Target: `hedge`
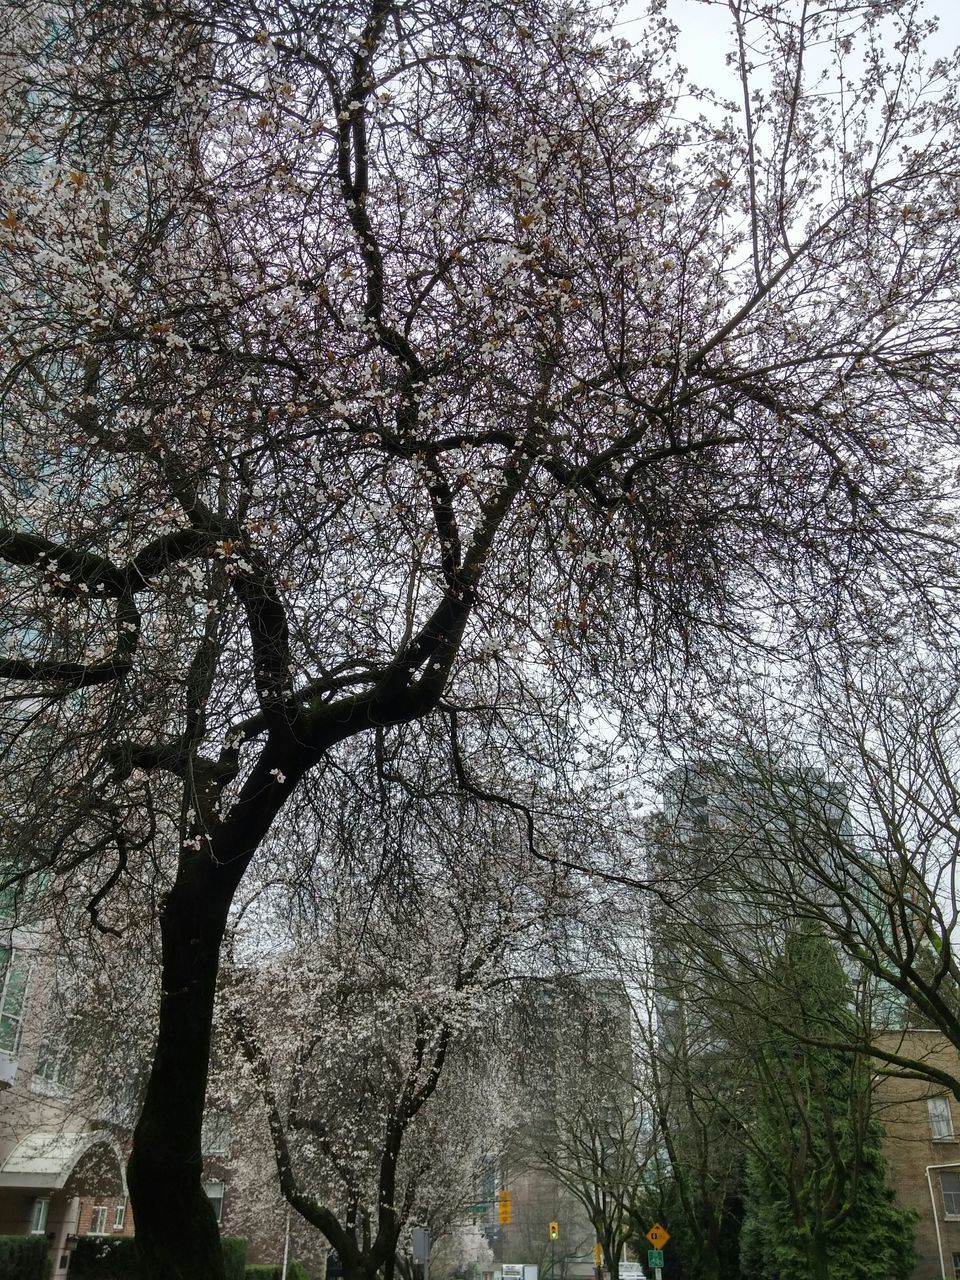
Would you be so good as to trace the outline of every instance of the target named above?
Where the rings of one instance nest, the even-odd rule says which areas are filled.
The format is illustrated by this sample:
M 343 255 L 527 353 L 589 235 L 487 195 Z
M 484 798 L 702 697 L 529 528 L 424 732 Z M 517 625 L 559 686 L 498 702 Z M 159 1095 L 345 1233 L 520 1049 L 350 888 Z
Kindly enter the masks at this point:
M 226 1280 L 244 1280 L 245 1274 L 247 1243 L 246 1239 L 231 1237 L 222 1237 L 221 1241 L 224 1261 Z
M 280 1280 L 281 1267 L 277 1264 L 250 1264 L 246 1266 L 245 1276 L 245 1280 Z
M 0 1275 L 5 1280 L 48 1280 L 50 1273 L 50 1266 L 48 1256 L 48 1242 L 45 1235 L 27 1236 L 0 1236 Z
M 283 1280 L 281 1264 L 251 1264 L 246 1267 L 246 1280 Z M 297 1261 L 288 1263 L 286 1280 L 309 1280 L 308 1274 L 303 1264 Z
M 129 1237 L 82 1236 L 78 1240 L 71 1258 L 69 1271 L 71 1280 L 84 1280 L 87 1276 L 93 1280 L 135 1280 L 139 1275 L 139 1263 L 133 1239 Z
M 71 1280 L 139 1280 L 141 1274 L 134 1237 L 115 1237 L 84 1236 L 78 1239 L 70 1266 Z M 221 1242 L 226 1276 L 226 1280 L 244 1280 L 247 1242 L 244 1238 L 222 1237 Z M 6 1280 L 6 1273 L 0 1265 L 0 1275 Z M 29 1272 L 29 1280 L 33 1280 L 33 1274 Z

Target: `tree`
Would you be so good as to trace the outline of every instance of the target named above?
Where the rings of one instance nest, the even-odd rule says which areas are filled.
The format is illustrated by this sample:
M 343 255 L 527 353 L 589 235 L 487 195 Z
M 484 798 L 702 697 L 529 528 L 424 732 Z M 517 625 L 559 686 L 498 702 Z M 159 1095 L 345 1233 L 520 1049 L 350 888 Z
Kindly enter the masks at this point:
M 745 100 L 742 123 L 683 122 L 666 21 L 653 17 L 636 48 L 612 40 L 597 15 L 550 3 L 487 4 L 464 16 L 440 2 L 172 6 L 20 0 L 4 10 L 0 203 L 4 329 L 0 520 L 5 648 L 4 857 L 14 882 L 46 867 L 100 929 L 117 930 L 131 879 L 157 907 L 163 962 L 156 1048 L 128 1174 L 144 1265 L 150 1278 L 222 1275 L 214 1221 L 200 1187 L 199 1141 L 221 941 L 239 884 L 268 837 L 294 845 L 333 773 L 358 767 L 404 774 L 421 726 L 445 747 L 434 768 L 487 795 L 495 778 L 522 825 L 538 830 L 542 797 L 566 786 L 581 808 L 598 797 L 585 782 L 587 716 L 608 706 L 627 734 L 670 711 L 683 664 L 737 663 L 744 638 L 801 628 L 844 592 L 893 594 L 919 616 L 954 570 L 953 545 L 928 536 L 941 508 L 940 444 L 953 441 L 956 128 L 955 71 L 942 61 L 928 80 L 911 5 L 850 3 L 841 12 L 745 1 L 732 9 Z M 810 83 L 806 52 L 830 44 L 844 93 Z M 537 852 L 562 865 L 549 816 Z M 766 64 L 777 91 L 752 90 L 753 62 Z M 630 876 L 623 858 L 596 869 Z M 881 17 L 901 39 L 883 47 Z M 590 743 L 602 764 L 610 735 Z
M 914 1266 L 913 1235 L 914 1211 L 896 1207 L 886 1182 L 881 1127 L 873 1115 L 871 1082 L 866 1057 L 804 1043 L 805 1035 L 818 1041 L 849 1018 L 850 987 L 828 942 L 803 929 L 789 936 L 782 964 L 784 1004 L 776 1009 L 776 1022 L 762 1023 L 756 1049 L 757 1083 L 750 1134 L 742 1256 L 745 1275 L 774 1280 L 797 1274 L 798 1267 L 813 1280 L 848 1277 L 866 1280 L 880 1273 L 906 1280 Z M 781 1019 L 796 1027 L 800 1040 L 780 1028 Z
M 493 1034 L 492 994 L 529 950 L 562 933 L 571 915 L 555 898 L 551 873 L 511 838 L 500 819 L 464 799 L 432 804 L 426 824 L 415 796 L 396 799 L 393 815 L 342 797 L 345 826 L 332 846 L 316 850 L 308 882 L 295 886 L 265 880 L 259 901 L 250 898 L 232 944 L 236 959 L 225 971 L 220 1028 L 220 1061 L 214 1085 L 226 1104 L 255 1118 L 242 1149 L 271 1146 L 280 1190 L 293 1209 L 335 1248 L 346 1280 L 393 1276 L 406 1229 L 418 1221 L 449 1230 L 474 1192 L 477 1167 L 499 1148 L 510 1111 L 493 1093 L 503 1048 Z M 402 856 L 383 857 L 392 821 L 402 814 Z M 238 1054 L 256 1102 L 244 1104 L 235 1098 Z
M 756 775 L 739 755 L 697 760 L 673 771 L 665 784 L 666 812 L 650 824 L 651 856 L 670 906 L 651 911 L 651 1074 L 667 1177 L 659 1195 L 672 1206 L 685 1265 L 698 1274 L 723 1274 L 735 1268 L 739 1235 L 741 1271 L 748 1276 L 847 1274 L 855 1251 L 867 1267 L 884 1258 L 882 1269 L 910 1268 L 910 1251 L 899 1253 L 901 1239 L 909 1237 L 909 1218 L 893 1208 L 885 1182 L 880 1129 L 875 1120 L 868 1052 L 878 1009 L 872 977 L 849 959 L 844 974 L 825 929 L 812 922 L 805 902 L 817 891 L 790 892 L 804 877 L 803 867 L 790 858 L 791 836 L 812 846 L 825 828 L 846 835 L 843 791 L 809 767 Z M 858 1214 L 865 1213 L 880 1235 L 869 1244 Z
M 867 1012 L 829 944 L 800 919 L 770 924 L 755 938 L 751 962 L 745 965 L 736 950 L 725 951 L 722 969 L 714 924 L 704 948 L 694 929 L 683 929 L 688 958 L 685 975 L 676 975 L 676 956 L 658 976 L 651 1076 L 657 1112 L 655 1177 L 640 1200 L 646 1209 L 661 1208 L 679 1247 L 680 1275 L 742 1275 L 750 1280 L 776 1280 L 783 1276 L 907 1275 L 913 1266 L 912 1211 L 896 1208 L 886 1180 L 881 1127 L 877 1119 L 869 1056 L 854 1046 L 870 1042 L 860 1022 Z
M 614 980 L 593 977 L 536 984 L 526 991 L 524 1031 L 518 1041 L 525 1063 L 520 1094 L 524 1115 L 512 1149 L 520 1168 L 544 1172 L 582 1207 L 601 1251 L 606 1273 L 615 1280 L 632 1227 L 632 1212 L 637 1188 L 650 1155 L 648 1118 L 636 1091 L 635 1063 L 630 1004 L 626 991 Z
M 639 1257 L 648 1245 L 644 1235 L 655 1220 L 666 1224 L 671 1235 L 668 1275 L 698 1276 L 706 1280 L 728 1280 L 739 1275 L 739 1239 L 743 1208 L 745 1102 L 753 1074 L 751 1061 L 724 1037 L 725 1018 L 719 1005 L 687 998 L 681 983 L 664 985 L 664 969 L 658 967 L 653 1002 L 659 1010 L 648 1007 L 645 1034 L 648 1064 L 643 1091 L 654 1120 L 648 1138 L 650 1154 L 645 1178 L 636 1189 L 631 1236 Z
M 946 1068 L 912 1056 L 887 1033 L 917 1025 L 939 1029 L 947 1041 L 960 1049 L 960 974 L 952 940 L 957 918 L 956 881 L 960 808 L 956 786 L 958 676 L 947 617 L 944 627 L 922 637 L 890 638 L 880 649 L 837 639 L 796 675 L 788 705 L 759 686 L 749 697 L 733 697 L 721 714 L 736 726 L 733 736 L 715 725 L 710 734 L 714 756 L 692 761 L 683 772 L 690 795 L 698 794 L 708 812 L 708 836 L 682 819 L 661 834 L 679 864 L 688 861 L 692 847 L 709 845 L 711 866 L 722 868 L 726 899 L 740 904 L 737 923 L 731 914 L 722 928 L 725 948 L 748 970 L 752 961 L 743 940 L 746 921 L 803 920 L 832 939 L 870 992 L 870 1050 L 882 1070 L 958 1090 L 960 1081 Z

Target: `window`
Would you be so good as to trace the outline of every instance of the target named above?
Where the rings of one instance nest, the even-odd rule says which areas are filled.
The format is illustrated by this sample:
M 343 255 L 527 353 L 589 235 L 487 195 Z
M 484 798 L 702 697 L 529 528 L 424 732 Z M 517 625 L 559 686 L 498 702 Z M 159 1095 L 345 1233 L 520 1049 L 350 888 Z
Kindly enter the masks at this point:
M 954 1252 L 952 1255 L 952 1260 L 954 1280 L 960 1280 L 960 1253 Z
M 75 1070 L 73 1059 L 64 1045 L 53 1040 L 45 1040 L 39 1050 L 34 1071 L 35 1077 L 53 1087 L 53 1091 L 69 1093 L 74 1088 Z
M 39 1198 L 34 1201 L 30 1233 L 40 1235 L 45 1233 L 49 1206 L 49 1200 L 45 1198 Z
M 106 1234 L 107 1207 L 102 1205 L 92 1207 L 90 1233 L 95 1235 Z
M 222 1223 L 224 1192 L 224 1183 L 221 1181 L 211 1181 L 204 1184 L 204 1190 L 214 1210 L 215 1216 L 218 1224 Z
M 29 963 L 20 953 L 7 947 L 0 947 L 0 1019 L 0 1051 L 16 1053 L 19 1048 L 22 1031 L 25 998 L 30 969 Z
M 927 1103 L 931 1134 L 934 1140 L 952 1139 L 954 1135 L 949 1099 L 945 1096 L 935 1096 L 927 1099 Z
M 116 1202 L 113 1224 L 113 1231 L 123 1231 L 125 1223 L 127 1202 L 126 1197 L 122 1197 Z
M 960 1173 L 954 1172 L 940 1172 L 941 1190 L 945 1216 L 951 1218 L 960 1218 Z
M 229 1150 L 231 1135 L 231 1118 L 229 1114 L 223 1111 L 212 1108 L 205 1111 L 203 1119 L 201 1143 L 201 1150 L 204 1155 L 226 1155 Z
M 689 797 L 688 803 L 691 825 L 697 830 L 708 830 L 711 824 L 707 797 L 703 795 Z

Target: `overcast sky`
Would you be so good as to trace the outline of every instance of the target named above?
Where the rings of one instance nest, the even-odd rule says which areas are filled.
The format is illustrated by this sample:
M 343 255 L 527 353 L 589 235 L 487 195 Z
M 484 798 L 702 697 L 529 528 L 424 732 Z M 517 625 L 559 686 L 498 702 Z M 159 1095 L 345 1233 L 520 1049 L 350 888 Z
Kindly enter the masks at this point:
M 736 93 L 736 87 L 730 83 L 730 71 L 723 60 L 730 47 L 730 17 L 725 5 L 716 3 L 706 4 L 699 0 L 668 0 L 668 7 L 672 17 L 680 29 L 679 46 L 680 61 L 687 67 L 689 79 L 727 94 Z M 939 19 L 940 30 L 929 52 L 936 56 L 951 52 L 960 44 L 960 0 L 927 0 L 923 12 Z M 624 35 L 629 35 L 631 26 L 644 21 L 645 0 L 628 0 L 621 14 Z

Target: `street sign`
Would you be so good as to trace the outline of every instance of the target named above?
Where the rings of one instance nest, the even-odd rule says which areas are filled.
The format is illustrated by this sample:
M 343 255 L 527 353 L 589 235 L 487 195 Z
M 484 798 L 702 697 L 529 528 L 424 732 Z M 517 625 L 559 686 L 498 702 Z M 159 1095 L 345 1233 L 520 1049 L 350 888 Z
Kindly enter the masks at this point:
M 510 1192 L 503 1188 L 498 1194 L 498 1220 L 501 1225 L 511 1225 L 511 1199 Z
M 558 1240 L 559 1236 L 559 1224 L 555 1221 L 551 1221 L 548 1226 L 549 1240 L 552 1242 Z
M 656 1269 L 664 1267 L 664 1254 L 662 1250 L 652 1249 L 648 1251 L 648 1268 Z
M 671 1238 L 665 1227 L 656 1222 L 646 1233 L 646 1238 L 655 1249 L 660 1250 Z

